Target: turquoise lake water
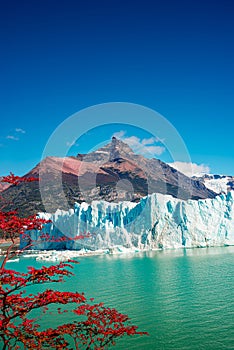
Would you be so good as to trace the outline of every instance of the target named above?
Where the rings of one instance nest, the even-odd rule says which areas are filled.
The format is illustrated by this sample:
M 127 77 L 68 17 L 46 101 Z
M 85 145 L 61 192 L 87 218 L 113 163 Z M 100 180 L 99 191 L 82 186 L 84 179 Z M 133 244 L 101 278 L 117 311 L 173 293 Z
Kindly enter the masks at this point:
M 139 326 L 140 330 L 149 332 L 149 336 L 121 338 L 113 349 L 127 349 L 138 350 L 150 349 L 207 350 L 234 349 L 234 247 L 223 247 L 219 248 L 176 250 L 138 253 L 129 255 L 110 255 L 79 258 L 80 264 L 75 266 L 75 276 L 67 280 L 65 284 L 58 286 L 63 290 L 72 290 L 83 291 L 87 297 L 94 297 L 96 302 L 102 301 L 108 306 L 117 308 L 119 312 L 127 313 L 131 318 L 133 323 Z M 28 265 L 39 266 L 43 264 L 36 261 L 32 258 L 22 258 L 19 263 L 9 263 L 7 267 L 22 270 Z M 41 320 L 42 324 L 50 326 L 55 325 L 55 319 L 51 315 L 49 320 L 44 318 Z M 62 317 L 67 317 L 65 313 Z

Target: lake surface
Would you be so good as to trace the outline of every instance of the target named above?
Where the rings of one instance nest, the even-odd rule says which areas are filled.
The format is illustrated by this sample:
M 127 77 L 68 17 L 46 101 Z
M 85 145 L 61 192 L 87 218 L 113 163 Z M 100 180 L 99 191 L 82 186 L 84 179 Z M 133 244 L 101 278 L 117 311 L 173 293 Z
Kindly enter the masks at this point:
M 94 297 L 96 302 L 102 301 L 108 306 L 115 307 L 118 311 L 129 314 L 134 324 L 138 325 L 140 330 L 149 332 L 150 336 L 134 337 L 126 337 L 118 341 L 115 349 L 149 350 L 153 349 L 204 350 L 234 349 L 234 247 L 223 247 L 219 248 L 176 250 L 138 253 L 129 255 L 112 255 L 85 257 L 79 258 L 80 264 L 75 266 L 75 276 L 67 280 L 65 284 L 58 286 L 63 290 L 76 290 L 80 292 L 85 292 L 86 297 Z M 36 261 L 32 258 L 22 258 L 19 263 L 9 263 L 7 267 L 23 270 L 26 265 L 39 266 L 43 264 Z M 44 325 L 51 325 L 56 321 L 51 317 L 50 321 L 43 319 Z

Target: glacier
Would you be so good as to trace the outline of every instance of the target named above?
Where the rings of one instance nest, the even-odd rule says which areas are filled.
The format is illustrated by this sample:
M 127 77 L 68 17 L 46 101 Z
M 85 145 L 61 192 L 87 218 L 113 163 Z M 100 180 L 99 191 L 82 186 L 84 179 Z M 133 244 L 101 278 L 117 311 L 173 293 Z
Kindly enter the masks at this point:
M 20 248 L 25 248 L 29 241 L 33 242 L 31 249 L 40 250 L 79 250 L 86 249 L 90 251 L 105 250 L 110 252 L 116 247 L 123 249 L 143 250 L 160 249 L 205 247 L 229 245 L 234 245 L 234 204 L 234 191 L 218 195 L 214 199 L 194 200 L 182 200 L 174 198 L 168 195 L 154 194 L 144 197 L 137 203 L 127 202 L 111 203 L 104 201 L 93 201 L 90 205 L 84 202 L 80 204 L 76 203 L 70 211 L 57 210 L 54 214 L 40 213 L 38 216 L 52 221 L 44 225 L 42 231 L 33 230 L 27 232 L 26 238 L 21 238 Z

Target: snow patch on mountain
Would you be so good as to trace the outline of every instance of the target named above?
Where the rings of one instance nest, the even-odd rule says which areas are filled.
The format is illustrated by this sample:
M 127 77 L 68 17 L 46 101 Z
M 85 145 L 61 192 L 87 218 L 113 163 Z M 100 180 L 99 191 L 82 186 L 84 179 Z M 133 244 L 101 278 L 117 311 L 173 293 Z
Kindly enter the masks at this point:
M 232 190 L 234 190 L 234 178 L 233 176 L 217 175 L 213 175 L 209 174 L 208 176 L 207 174 L 200 177 L 192 177 L 194 178 L 199 180 L 199 181 L 204 183 L 207 188 L 219 194 L 222 193 L 227 193 Z
M 216 192 L 217 193 L 225 192 L 226 193 L 228 189 L 228 184 L 227 186 L 228 180 L 225 176 L 224 178 L 218 179 L 205 179 L 204 183 L 206 187 Z

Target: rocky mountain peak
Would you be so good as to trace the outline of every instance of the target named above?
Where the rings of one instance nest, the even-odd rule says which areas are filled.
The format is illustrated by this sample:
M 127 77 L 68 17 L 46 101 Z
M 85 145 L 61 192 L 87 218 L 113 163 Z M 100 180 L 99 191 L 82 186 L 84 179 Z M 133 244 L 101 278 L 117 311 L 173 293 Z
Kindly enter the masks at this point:
M 87 162 L 93 162 L 95 163 L 100 162 L 104 163 L 108 162 L 112 162 L 117 159 L 122 158 L 130 158 L 131 155 L 135 155 L 132 149 L 126 143 L 115 137 L 112 137 L 111 142 L 106 145 L 103 147 L 97 149 L 97 150 L 87 154 L 78 154 L 77 157 L 80 160 Z
M 112 140 L 110 144 L 110 161 L 114 161 L 115 159 L 122 158 L 129 158 L 129 155 L 134 153 L 133 152 L 132 150 L 127 144 L 120 140 L 115 137 L 112 137 Z
M 169 195 L 183 200 L 192 199 L 214 198 L 216 193 L 205 187 L 203 183 L 198 180 L 191 179 L 171 167 L 167 164 L 155 158 L 149 159 L 139 154 L 135 154 L 132 150 L 125 142 L 113 137 L 108 144 L 88 154 L 79 154 L 75 157 L 67 157 L 63 158 L 55 157 L 48 157 L 41 162 L 26 175 L 29 176 L 41 177 L 44 181 L 44 198 L 46 198 L 46 211 L 55 212 L 58 208 L 67 210 L 67 202 L 72 209 L 75 202 L 85 202 L 90 203 L 96 200 L 104 200 L 110 202 L 117 202 L 126 201 L 139 202 L 141 198 L 153 193 L 159 193 Z M 7 199 L 12 205 L 9 210 L 20 208 L 20 213 L 23 215 L 33 214 L 39 211 L 45 211 L 44 204 L 41 198 L 41 189 L 38 182 L 25 183 L 20 186 L 11 186 L 1 193 L 2 197 Z M 62 178 L 63 193 L 60 184 Z M 64 204 L 64 194 L 67 201 Z

